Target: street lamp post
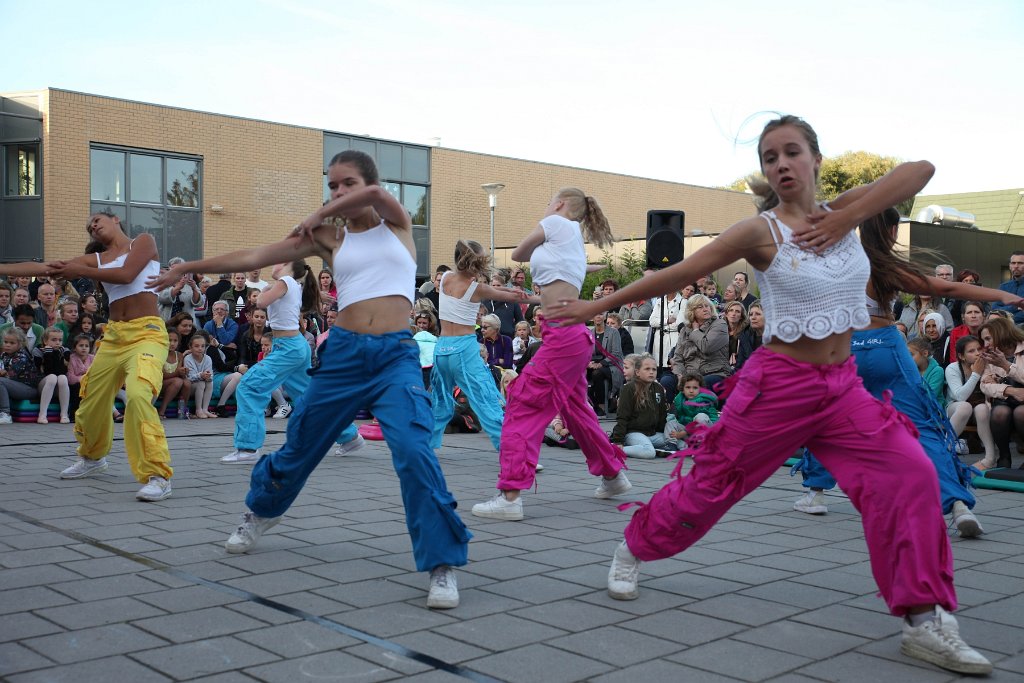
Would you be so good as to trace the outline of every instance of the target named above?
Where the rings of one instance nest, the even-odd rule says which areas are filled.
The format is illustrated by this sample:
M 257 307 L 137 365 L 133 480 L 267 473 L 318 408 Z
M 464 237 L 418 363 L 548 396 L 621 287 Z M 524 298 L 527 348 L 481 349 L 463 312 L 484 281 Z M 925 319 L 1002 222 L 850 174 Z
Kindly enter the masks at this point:
M 490 248 L 491 258 L 494 259 L 494 230 L 495 218 L 496 198 L 498 193 L 506 187 L 501 183 L 488 183 L 480 186 L 487 194 L 489 199 L 490 219 Z

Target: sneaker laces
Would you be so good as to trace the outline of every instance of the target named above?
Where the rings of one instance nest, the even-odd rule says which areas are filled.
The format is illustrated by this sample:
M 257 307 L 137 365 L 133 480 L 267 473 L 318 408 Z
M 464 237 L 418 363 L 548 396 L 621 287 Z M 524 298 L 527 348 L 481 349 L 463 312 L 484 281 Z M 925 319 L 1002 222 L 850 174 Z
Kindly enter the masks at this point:
M 922 626 L 935 634 L 942 643 L 950 647 L 956 651 L 968 651 L 973 649 L 959 636 L 958 627 L 955 623 L 943 622 L 941 615 L 936 615 L 935 619 L 924 624 Z
M 431 580 L 433 585 L 439 588 L 444 589 L 449 588 L 449 567 L 438 567 L 431 571 Z

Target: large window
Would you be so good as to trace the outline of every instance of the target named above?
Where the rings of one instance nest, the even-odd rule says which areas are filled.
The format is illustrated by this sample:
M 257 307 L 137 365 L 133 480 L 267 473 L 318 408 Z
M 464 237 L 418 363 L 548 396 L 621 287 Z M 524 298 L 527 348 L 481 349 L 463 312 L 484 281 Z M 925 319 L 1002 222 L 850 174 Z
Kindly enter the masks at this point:
M 9 197 L 35 197 L 40 195 L 39 179 L 40 175 L 39 160 L 39 146 L 37 143 L 13 144 L 4 147 L 4 156 L 6 160 L 6 180 L 5 195 Z
M 392 194 L 406 209 L 412 218 L 414 239 L 417 253 L 417 275 L 426 277 L 431 273 L 430 254 L 430 191 L 430 148 L 328 133 L 324 134 L 324 202 L 329 199 L 329 190 L 327 186 L 327 166 L 337 153 L 351 149 L 368 153 L 376 161 L 382 187 Z
M 190 261 L 202 256 L 202 213 L 201 209 L 202 163 L 200 158 L 141 150 L 93 146 L 90 153 L 91 211 L 110 211 L 120 217 L 132 237 L 147 232 L 154 236 L 163 262 L 177 255 Z

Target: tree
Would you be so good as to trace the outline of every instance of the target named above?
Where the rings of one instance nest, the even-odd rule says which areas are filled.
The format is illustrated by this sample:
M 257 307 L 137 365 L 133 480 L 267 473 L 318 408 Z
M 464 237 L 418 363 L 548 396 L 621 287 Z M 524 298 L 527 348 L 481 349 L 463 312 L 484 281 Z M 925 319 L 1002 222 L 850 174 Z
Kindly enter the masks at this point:
M 818 199 L 824 201 L 833 199 L 843 192 L 854 187 L 872 182 L 890 171 L 902 162 L 899 158 L 883 156 L 864 151 L 848 151 L 837 156 L 824 158 L 820 167 Z M 746 192 L 747 186 L 746 180 L 748 176 L 743 176 L 724 188 Z M 896 206 L 902 215 L 907 215 L 913 206 L 913 197 Z M 758 171 L 749 175 L 761 176 Z

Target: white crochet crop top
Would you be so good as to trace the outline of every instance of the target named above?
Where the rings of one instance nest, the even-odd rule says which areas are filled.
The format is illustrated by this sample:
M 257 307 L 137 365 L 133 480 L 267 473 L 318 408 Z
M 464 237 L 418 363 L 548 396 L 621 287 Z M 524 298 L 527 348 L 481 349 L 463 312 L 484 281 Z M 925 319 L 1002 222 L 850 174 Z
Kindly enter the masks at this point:
M 475 280 L 471 283 L 462 297 L 458 298 L 448 295 L 444 290 L 445 279 L 450 275 L 447 271 L 442 276 L 438 292 L 439 296 L 439 316 L 440 320 L 451 322 L 467 326 L 475 326 L 480 304 L 471 300 L 478 284 Z
M 346 227 L 342 244 L 334 254 L 333 265 L 337 290 L 337 303 L 339 311 L 357 302 L 385 296 L 396 295 L 406 297 L 412 306 L 415 285 L 416 263 L 409 251 L 383 220 L 379 225 L 362 232 L 350 232 Z
M 156 294 L 153 290 L 148 289 L 145 285 L 147 280 L 160 274 L 160 265 L 158 261 L 152 260 L 146 264 L 135 278 L 130 283 L 120 284 L 103 281 L 103 286 L 110 304 L 119 300 L 138 293 L 145 292 Z M 101 262 L 99 252 L 96 255 L 98 269 L 109 269 L 122 267 L 127 259 L 127 252 L 105 264 Z M 129 251 L 132 245 L 129 244 Z
M 533 251 L 530 265 L 533 280 L 543 287 L 557 280 L 565 281 L 580 289 L 586 274 L 586 253 L 579 223 L 555 214 L 544 218 L 539 222 L 545 234 L 545 241 Z
M 871 323 L 865 300 L 865 291 L 870 273 L 870 264 L 856 233 L 852 230 L 838 243 L 819 255 L 802 249 L 792 242 L 792 230 L 778 219 L 772 210 L 760 214 L 766 219 L 778 252 L 765 271 L 754 270 L 759 289 L 765 320 L 764 343 L 776 339 L 783 342 L 793 342 L 802 337 L 820 339 L 852 329 L 863 329 Z

